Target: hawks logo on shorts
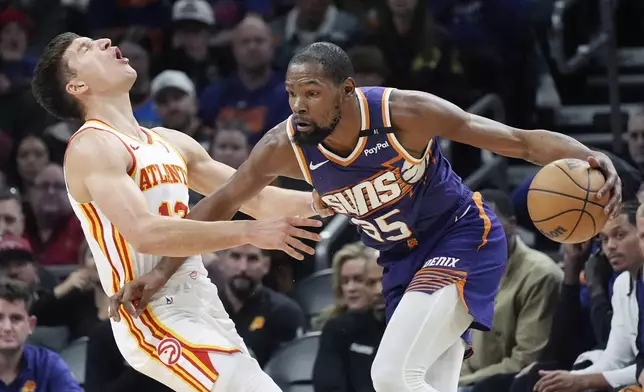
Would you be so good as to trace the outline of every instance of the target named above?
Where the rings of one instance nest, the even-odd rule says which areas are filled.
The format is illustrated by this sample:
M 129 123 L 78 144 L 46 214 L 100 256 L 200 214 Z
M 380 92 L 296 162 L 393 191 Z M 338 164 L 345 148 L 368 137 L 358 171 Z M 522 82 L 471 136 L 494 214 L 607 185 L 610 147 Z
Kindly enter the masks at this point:
M 169 366 L 173 366 L 178 362 L 181 357 L 182 349 L 181 344 L 174 338 L 169 337 L 160 341 L 156 347 L 156 351 L 157 355 L 163 363 Z

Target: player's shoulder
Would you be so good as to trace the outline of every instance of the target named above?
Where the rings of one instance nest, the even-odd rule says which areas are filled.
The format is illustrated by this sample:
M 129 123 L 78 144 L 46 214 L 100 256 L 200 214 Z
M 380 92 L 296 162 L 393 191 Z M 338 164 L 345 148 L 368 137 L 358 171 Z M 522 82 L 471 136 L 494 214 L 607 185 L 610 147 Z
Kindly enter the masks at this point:
M 92 128 L 82 128 L 70 138 L 65 153 L 65 164 L 76 161 L 87 162 L 91 162 L 95 160 L 103 160 L 115 157 L 128 157 L 127 152 L 118 136 L 110 132 Z
M 182 132 L 168 128 L 162 127 L 156 127 L 149 129 L 166 143 L 168 143 L 179 152 L 186 162 L 190 161 L 195 157 L 203 158 L 204 154 L 207 154 L 202 145 L 190 136 Z
M 285 148 L 290 149 L 290 140 L 287 128 L 290 117 L 289 117 L 266 132 L 257 144 L 256 148 L 269 153 L 275 152 Z
M 422 91 L 393 89 L 390 94 L 389 99 L 389 109 L 394 125 L 400 127 L 414 126 L 421 124 L 425 126 L 430 122 L 437 127 L 453 126 L 463 121 L 465 112 L 455 105 L 435 95 Z

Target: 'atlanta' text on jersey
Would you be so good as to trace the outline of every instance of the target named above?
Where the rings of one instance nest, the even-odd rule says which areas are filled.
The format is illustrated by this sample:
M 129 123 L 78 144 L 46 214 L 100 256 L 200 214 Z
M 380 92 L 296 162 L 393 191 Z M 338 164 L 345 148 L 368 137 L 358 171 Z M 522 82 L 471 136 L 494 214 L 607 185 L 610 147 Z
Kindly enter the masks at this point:
M 312 184 L 321 196 L 322 200 L 337 213 L 347 215 L 360 230 L 363 243 L 384 252 L 401 243 L 406 243 L 409 248 L 418 244 L 419 235 L 432 231 L 441 232 L 449 217 L 464 197 L 471 197 L 471 191 L 463 185 L 460 178 L 452 171 L 448 161 L 443 157 L 437 138 L 431 138 L 421 158 L 413 157 L 399 142 L 392 127 L 389 106 L 389 99 L 392 89 L 380 87 L 369 87 L 356 90 L 362 117 L 361 129 L 366 130 L 359 139 L 352 153 L 347 158 L 337 155 L 320 144 L 316 146 L 299 146 L 292 143 L 298 162 L 307 181 Z M 295 123 L 291 116 L 287 122 L 287 128 L 290 135 L 294 132 Z

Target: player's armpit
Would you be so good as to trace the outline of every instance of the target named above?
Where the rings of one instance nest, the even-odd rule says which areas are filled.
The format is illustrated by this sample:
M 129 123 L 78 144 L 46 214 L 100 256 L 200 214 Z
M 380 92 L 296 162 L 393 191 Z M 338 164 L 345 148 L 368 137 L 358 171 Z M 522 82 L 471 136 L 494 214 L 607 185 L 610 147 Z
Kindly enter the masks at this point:
M 267 186 L 279 175 L 287 175 L 301 178 L 302 176 L 290 146 L 286 143 L 274 144 L 276 133 L 282 132 L 286 136 L 286 131 L 278 126 L 265 137 L 255 149 L 260 149 L 261 156 L 255 159 L 264 162 L 258 167 L 252 169 L 252 176 L 246 176 L 245 180 L 251 182 L 258 189 L 257 195 L 244 201 L 232 214 L 239 210 L 257 219 L 267 219 L 296 216 L 307 217 L 317 215 L 311 206 L 312 200 L 312 193 L 289 190 L 271 186 Z M 220 189 L 235 173 L 235 169 L 212 159 L 203 147 L 193 139 L 182 133 L 162 128 L 154 129 L 171 141 L 183 154 L 188 166 L 189 187 L 202 195 L 209 195 Z M 201 219 L 200 214 L 191 213 L 189 218 L 199 220 L 218 220 L 216 219 Z M 281 208 L 274 208 L 277 204 Z

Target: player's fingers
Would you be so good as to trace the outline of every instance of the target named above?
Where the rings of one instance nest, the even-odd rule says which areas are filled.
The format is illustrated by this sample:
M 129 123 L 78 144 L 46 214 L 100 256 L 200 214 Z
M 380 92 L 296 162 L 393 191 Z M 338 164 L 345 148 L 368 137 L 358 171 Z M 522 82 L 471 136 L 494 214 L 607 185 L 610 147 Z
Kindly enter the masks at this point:
M 591 167 L 598 169 L 600 168 L 601 164 L 599 160 L 595 157 L 593 156 L 589 156 L 587 160 L 587 161 Z
M 305 252 L 311 255 L 313 255 L 315 252 L 314 248 L 308 246 L 298 239 L 293 237 L 288 237 L 286 241 L 289 245 L 297 250 Z
M 147 287 L 145 288 L 144 288 L 140 299 L 136 305 L 136 313 L 137 317 L 143 312 L 151 301 L 154 294 L 154 293 L 155 292 Z
M 126 302 L 128 303 L 124 303 L 123 306 L 125 308 L 126 312 L 133 316 L 136 316 L 136 310 L 134 306 L 131 302 Z
M 597 197 L 601 199 L 605 195 L 610 193 L 615 187 L 618 177 L 615 173 L 611 171 L 608 171 L 604 173 L 606 177 L 606 180 L 602 187 L 601 187 L 597 193 Z
M 126 304 L 132 302 L 134 296 L 133 289 L 134 284 L 136 284 L 136 281 L 132 281 L 128 283 L 121 289 L 122 294 L 121 295 L 121 302 L 122 304 Z
M 319 220 L 315 219 L 305 218 L 294 217 L 292 218 L 288 218 L 287 221 L 291 226 L 306 227 L 321 227 L 323 223 Z
M 319 234 L 311 232 L 295 227 L 291 227 L 287 232 L 287 234 L 293 237 L 297 237 L 299 238 L 312 240 L 317 242 L 321 240 L 321 238 Z
M 290 256 L 300 261 L 304 260 L 304 256 L 286 243 L 284 243 L 284 245 L 279 248 Z
M 121 305 L 122 291 L 122 289 L 109 298 L 110 304 L 108 308 L 108 314 L 111 319 L 116 322 L 120 321 L 119 309 Z

